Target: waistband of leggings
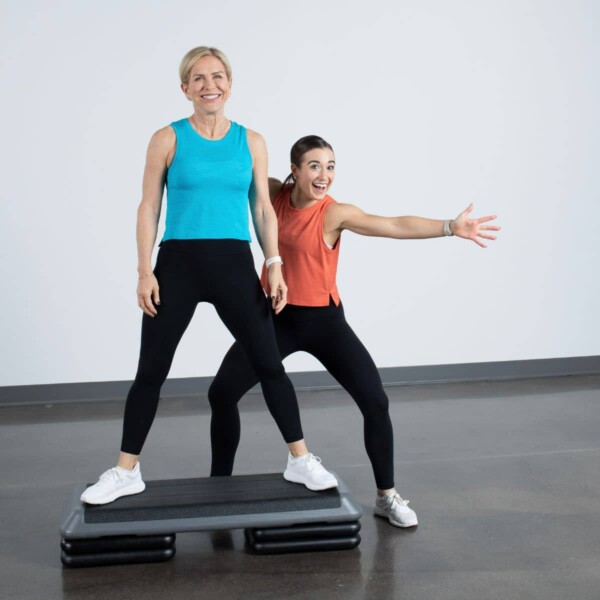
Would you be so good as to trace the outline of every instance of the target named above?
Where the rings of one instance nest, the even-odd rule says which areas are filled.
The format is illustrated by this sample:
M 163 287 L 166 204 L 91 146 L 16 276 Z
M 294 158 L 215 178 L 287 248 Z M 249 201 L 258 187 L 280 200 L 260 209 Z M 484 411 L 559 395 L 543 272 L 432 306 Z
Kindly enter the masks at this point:
M 161 249 L 193 254 L 199 254 L 207 256 L 219 256 L 240 254 L 251 252 L 249 242 L 245 240 L 231 239 L 170 239 L 159 243 Z
M 344 317 L 344 312 L 342 302 L 337 307 L 331 298 L 328 306 L 320 306 L 316 307 L 308 306 L 303 306 L 287 304 L 282 311 L 276 318 L 279 318 L 295 320 L 309 320 L 322 317 L 334 317 L 332 316 Z

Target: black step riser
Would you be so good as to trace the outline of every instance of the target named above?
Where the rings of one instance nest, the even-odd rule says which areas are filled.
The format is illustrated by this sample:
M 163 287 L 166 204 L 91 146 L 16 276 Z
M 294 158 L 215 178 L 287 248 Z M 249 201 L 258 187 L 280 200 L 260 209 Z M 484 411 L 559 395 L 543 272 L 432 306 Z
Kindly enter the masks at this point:
M 172 547 L 176 538 L 175 534 L 168 535 L 144 536 L 110 536 L 98 538 L 86 539 L 61 539 L 61 549 L 69 556 L 110 552 L 158 550 Z
M 62 550 L 61 559 L 62 564 L 68 567 L 87 567 L 126 564 L 164 562 L 174 557 L 176 550 L 174 546 L 170 548 L 159 550 L 135 551 L 112 552 L 78 555 L 69 555 Z
M 257 542 L 249 546 L 256 554 L 276 554 L 315 551 L 349 550 L 357 547 L 361 541 L 360 534 L 346 538 L 342 538 L 311 540 L 291 540 L 284 542 Z
M 292 539 L 312 539 L 325 538 L 350 537 L 360 532 L 361 526 L 359 522 L 350 522 L 352 523 L 303 525 L 283 528 L 253 528 L 245 531 L 251 532 L 252 537 L 258 541 L 284 541 Z

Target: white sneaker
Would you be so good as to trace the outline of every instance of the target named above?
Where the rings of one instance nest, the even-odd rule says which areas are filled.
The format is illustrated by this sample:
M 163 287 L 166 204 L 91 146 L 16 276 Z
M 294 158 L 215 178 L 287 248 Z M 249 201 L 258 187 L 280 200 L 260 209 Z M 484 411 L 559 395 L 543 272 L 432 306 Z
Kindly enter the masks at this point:
M 403 528 L 416 526 L 418 522 L 416 513 L 407 506 L 409 501 L 403 499 L 396 491 L 395 493 L 383 496 L 378 496 L 375 505 L 374 514 L 378 516 L 387 518 L 392 525 Z
M 145 488 L 145 484 L 142 479 L 139 463 L 138 462 L 132 471 L 117 466 L 108 470 L 101 475 L 97 483 L 87 488 L 83 493 L 80 498 L 82 502 L 97 505 L 109 503 L 122 496 L 135 494 L 143 492 Z
M 313 491 L 319 491 L 331 488 L 337 487 L 338 483 L 334 475 L 329 472 L 322 466 L 320 457 L 315 457 L 311 452 L 296 458 L 289 453 L 288 458 L 287 467 L 283 475 L 286 480 L 291 482 L 304 484 L 309 489 Z

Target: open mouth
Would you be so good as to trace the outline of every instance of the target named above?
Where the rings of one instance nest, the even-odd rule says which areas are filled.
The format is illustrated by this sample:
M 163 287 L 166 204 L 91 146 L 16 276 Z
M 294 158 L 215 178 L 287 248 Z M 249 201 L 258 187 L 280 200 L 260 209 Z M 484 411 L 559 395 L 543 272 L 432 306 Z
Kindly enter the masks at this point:
M 327 189 L 327 185 L 326 184 L 318 183 L 314 183 L 312 184 L 315 189 L 321 192 L 326 190 Z
M 204 100 L 209 101 L 213 101 L 219 98 L 220 96 L 220 94 L 211 94 L 209 95 L 203 95 L 200 97 Z

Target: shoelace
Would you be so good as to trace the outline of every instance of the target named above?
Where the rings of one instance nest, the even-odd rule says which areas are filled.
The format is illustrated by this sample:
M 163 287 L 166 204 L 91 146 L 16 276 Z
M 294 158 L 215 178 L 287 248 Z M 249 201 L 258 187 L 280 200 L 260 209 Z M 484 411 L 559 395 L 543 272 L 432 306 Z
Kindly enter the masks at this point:
M 112 479 L 116 482 L 121 482 L 123 479 L 123 477 L 116 467 L 114 467 L 106 471 L 100 476 L 100 480 L 104 480 L 112 477 Z
M 311 453 L 310 452 L 306 460 L 306 465 L 308 469 L 312 471 L 314 468 L 318 467 L 321 463 L 322 462 L 320 457 L 315 456 Z
M 395 503 L 401 506 L 406 506 L 409 504 L 409 500 L 404 499 L 396 492 L 397 493 L 393 496 L 391 504 L 391 508 L 393 509 Z

